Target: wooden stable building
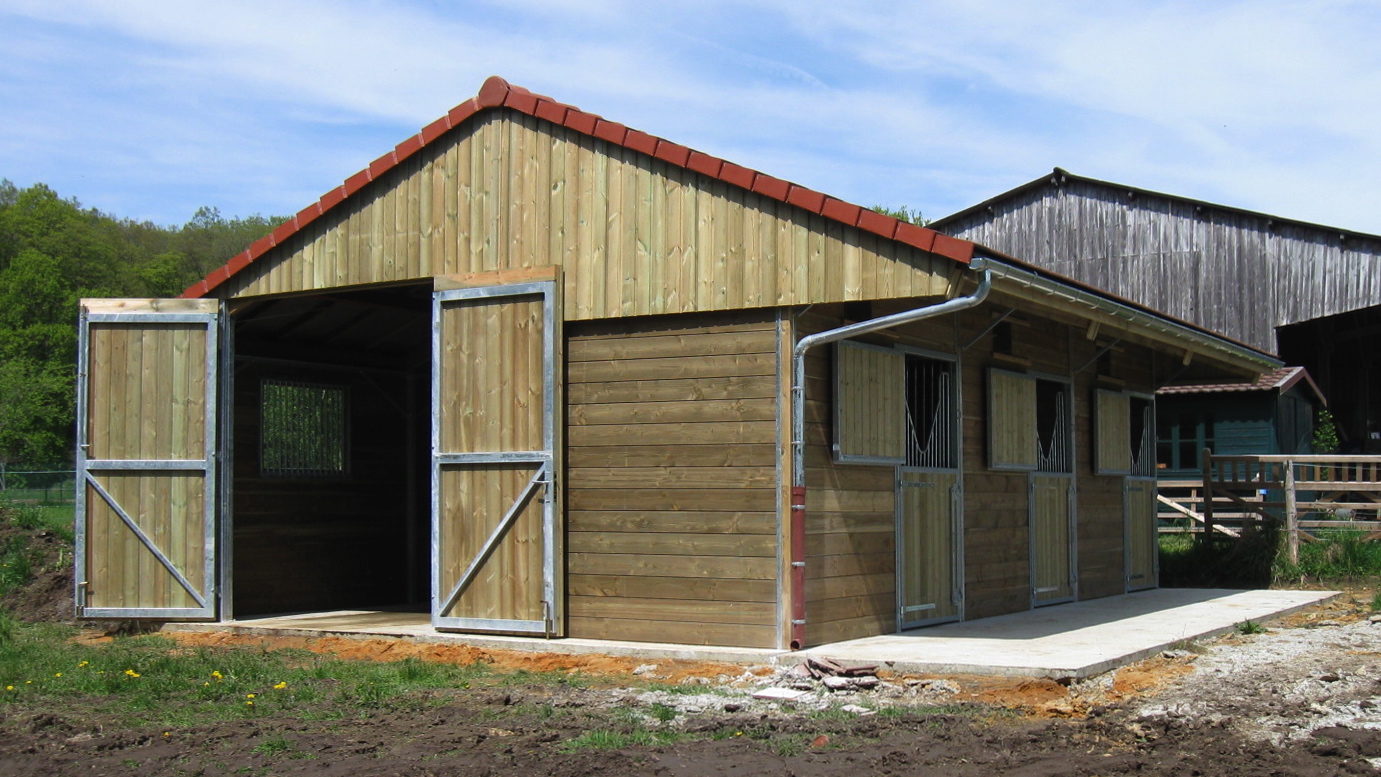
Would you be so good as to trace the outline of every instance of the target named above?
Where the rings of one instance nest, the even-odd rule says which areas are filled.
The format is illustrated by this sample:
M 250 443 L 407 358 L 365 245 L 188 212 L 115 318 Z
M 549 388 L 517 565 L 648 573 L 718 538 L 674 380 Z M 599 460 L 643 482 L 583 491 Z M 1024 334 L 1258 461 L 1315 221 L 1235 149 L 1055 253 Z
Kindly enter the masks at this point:
M 175 300 L 84 300 L 80 360 L 78 610 L 83 617 L 226 620 L 270 613 L 417 608 L 439 629 L 788 649 L 1155 586 L 1152 395 L 1170 381 L 1247 380 L 1279 364 L 1265 354 L 986 250 L 640 132 L 491 78 L 475 97 L 379 159 Z

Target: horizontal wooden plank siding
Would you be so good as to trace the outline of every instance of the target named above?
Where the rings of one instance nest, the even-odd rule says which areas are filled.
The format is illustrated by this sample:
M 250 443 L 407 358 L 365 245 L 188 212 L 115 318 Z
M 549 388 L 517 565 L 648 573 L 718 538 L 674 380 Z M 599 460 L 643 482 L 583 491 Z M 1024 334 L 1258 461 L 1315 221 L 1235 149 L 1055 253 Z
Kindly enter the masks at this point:
M 762 647 L 777 646 L 778 509 L 777 434 L 777 327 L 775 316 L 746 312 L 732 318 L 696 316 L 622 320 L 573 325 L 568 329 L 568 436 L 566 506 L 569 633 L 577 637 Z
M 234 297 L 403 281 L 441 275 L 525 267 L 564 266 L 566 320 L 763 307 L 837 301 L 949 294 L 961 266 L 951 260 L 901 245 L 627 149 L 509 110 L 479 114 L 376 180 L 371 187 L 311 224 L 233 278 L 217 294 Z

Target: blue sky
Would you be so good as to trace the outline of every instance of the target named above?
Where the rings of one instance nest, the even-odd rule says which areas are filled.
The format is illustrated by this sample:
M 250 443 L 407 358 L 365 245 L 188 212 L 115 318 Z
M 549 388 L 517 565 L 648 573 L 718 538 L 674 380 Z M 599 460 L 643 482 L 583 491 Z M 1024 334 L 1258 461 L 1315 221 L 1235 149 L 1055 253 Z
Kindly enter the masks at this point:
M 634 127 L 860 204 L 908 205 L 937 218 L 1062 167 L 1077 174 L 1365 232 L 1381 233 L 1381 4 L 1346 0 L 1221 2 L 1045 0 L 846 2 L 839 0 L 702 0 L 692 3 L 645 0 L 524 0 L 462 3 L 439 0 L 117 0 L 0 0 L 0 175 L 23 187 L 38 181 L 114 215 L 179 225 L 205 204 L 231 216 L 292 214 L 474 93 L 489 74 Z

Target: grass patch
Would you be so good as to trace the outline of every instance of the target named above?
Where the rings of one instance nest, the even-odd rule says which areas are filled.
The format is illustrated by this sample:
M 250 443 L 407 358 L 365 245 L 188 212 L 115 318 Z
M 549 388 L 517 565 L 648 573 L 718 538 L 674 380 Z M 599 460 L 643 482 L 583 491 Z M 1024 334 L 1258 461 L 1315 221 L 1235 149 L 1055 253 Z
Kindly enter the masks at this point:
M 132 726 L 156 725 L 168 728 L 225 720 L 287 714 L 300 719 L 371 715 L 380 710 L 404 711 L 426 709 L 473 685 L 500 686 L 507 680 L 487 665 L 432 664 L 415 660 L 392 663 L 341 660 L 300 650 L 269 650 L 261 648 L 186 648 L 158 635 L 126 637 L 96 645 L 74 642 L 75 628 L 48 624 L 22 624 L 0 614 L 0 706 L 80 705 L 114 715 Z
M 1268 630 L 1261 624 L 1248 619 L 1236 625 L 1235 629 L 1239 635 L 1251 635 L 1264 633 Z
M 1299 564 L 1291 564 L 1283 553 L 1276 562 L 1275 576 L 1278 581 L 1289 582 L 1305 579 L 1346 581 L 1350 582 L 1381 576 L 1381 542 L 1365 541 L 1366 532 L 1352 529 L 1320 530 L 1317 534 L 1319 541 L 1300 543 Z
M 628 731 L 597 730 L 589 731 L 562 743 L 561 749 L 567 752 L 590 749 L 599 750 L 622 749 L 632 747 L 647 747 L 671 744 L 684 739 L 689 735 L 670 731 L 651 731 L 643 729 Z

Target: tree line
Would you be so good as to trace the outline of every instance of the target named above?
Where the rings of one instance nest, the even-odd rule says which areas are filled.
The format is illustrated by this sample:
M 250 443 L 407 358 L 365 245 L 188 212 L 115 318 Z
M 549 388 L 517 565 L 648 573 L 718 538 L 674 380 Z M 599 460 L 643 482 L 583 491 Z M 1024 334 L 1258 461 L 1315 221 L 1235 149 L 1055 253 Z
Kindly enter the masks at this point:
M 0 180 L 0 467 L 21 463 L 30 467 L 66 467 L 72 461 L 74 443 L 78 302 L 83 297 L 173 297 L 280 224 L 283 217 L 225 217 L 214 207 L 202 207 L 182 226 L 162 226 L 107 214 L 60 195 L 43 183 L 20 189 L 8 180 Z

